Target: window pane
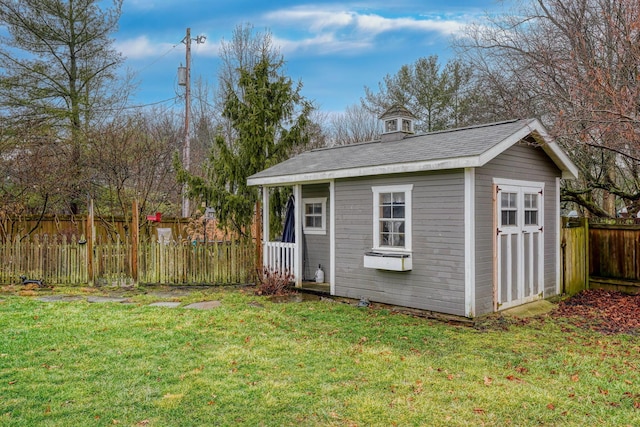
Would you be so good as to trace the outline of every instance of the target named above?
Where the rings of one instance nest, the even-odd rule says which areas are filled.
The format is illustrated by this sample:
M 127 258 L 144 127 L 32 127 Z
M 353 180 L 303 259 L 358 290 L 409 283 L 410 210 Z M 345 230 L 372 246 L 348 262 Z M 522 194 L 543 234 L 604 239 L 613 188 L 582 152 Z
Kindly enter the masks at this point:
M 405 193 L 392 193 L 393 199 L 393 203 L 396 204 L 404 204 L 405 202 Z
M 538 212 L 534 210 L 528 210 L 530 211 L 525 211 L 525 225 L 538 225 Z
M 393 210 L 393 218 L 405 218 L 405 209 L 403 205 L 400 206 L 394 205 Z
M 389 206 L 382 206 L 381 209 L 380 217 L 383 218 L 387 219 L 393 217 L 391 216 L 392 208 Z
M 381 193 L 380 196 L 380 203 L 383 204 L 390 204 L 392 200 L 392 194 L 390 193 Z
M 512 193 L 502 192 L 501 195 L 501 207 L 504 208 L 516 208 L 517 202 L 517 195 L 516 193 Z
M 381 241 L 381 246 L 388 246 L 390 245 L 389 240 L 389 234 L 387 233 L 381 233 L 381 237 L 380 235 Z
M 517 212 L 513 210 L 502 210 L 501 213 L 501 225 L 506 226 L 512 226 L 517 225 L 516 219 L 517 217 Z

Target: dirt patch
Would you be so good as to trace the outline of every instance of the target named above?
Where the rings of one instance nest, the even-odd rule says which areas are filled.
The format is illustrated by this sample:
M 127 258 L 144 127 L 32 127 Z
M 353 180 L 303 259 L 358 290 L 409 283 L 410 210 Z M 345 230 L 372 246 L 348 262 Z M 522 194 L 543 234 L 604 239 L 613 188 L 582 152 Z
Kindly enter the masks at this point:
M 615 291 L 597 290 L 583 291 L 569 298 L 558 303 L 558 307 L 549 314 L 553 317 L 567 318 L 571 323 L 579 327 L 609 334 L 619 333 L 640 334 L 640 295 L 630 295 Z

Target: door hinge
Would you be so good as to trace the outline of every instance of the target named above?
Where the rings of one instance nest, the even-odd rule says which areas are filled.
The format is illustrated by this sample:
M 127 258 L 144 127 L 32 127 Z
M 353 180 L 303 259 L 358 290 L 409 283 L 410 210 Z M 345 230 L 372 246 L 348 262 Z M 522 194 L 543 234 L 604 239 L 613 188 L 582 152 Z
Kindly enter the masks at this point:
M 496 235 L 499 235 L 502 231 L 498 228 L 496 228 Z
M 543 226 L 541 226 L 538 230 L 541 232 L 543 232 Z
M 542 189 L 538 192 L 542 197 L 543 195 L 543 189 Z

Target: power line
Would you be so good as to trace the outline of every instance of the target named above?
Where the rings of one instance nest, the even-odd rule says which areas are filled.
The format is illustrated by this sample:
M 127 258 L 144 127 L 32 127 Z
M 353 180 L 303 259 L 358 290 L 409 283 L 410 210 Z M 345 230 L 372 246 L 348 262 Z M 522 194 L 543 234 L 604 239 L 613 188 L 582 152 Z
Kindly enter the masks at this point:
M 150 106 L 164 103 L 177 100 L 181 96 L 174 96 L 174 97 L 159 101 L 145 104 L 141 104 L 137 105 L 123 107 L 122 109 L 130 109 L 141 108 Z
M 176 43 L 164 53 L 158 57 L 153 61 L 138 71 L 140 73 L 144 71 L 150 67 L 155 64 L 167 55 L 172 51 L 180 44 L 182 43 L 182 40 Z

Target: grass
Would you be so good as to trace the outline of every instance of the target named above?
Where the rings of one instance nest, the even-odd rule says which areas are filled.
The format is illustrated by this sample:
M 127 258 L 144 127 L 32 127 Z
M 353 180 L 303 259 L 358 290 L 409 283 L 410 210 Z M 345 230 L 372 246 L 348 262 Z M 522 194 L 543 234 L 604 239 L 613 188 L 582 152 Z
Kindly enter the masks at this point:
M 247 425 L 252 426 L 427 426 L 640 425 L 640 339 L 629 335 L 604 335 L 575 328 L 568 322 L 546 317 L 529 322 L 509 322 L 499 318 L 485 321 L 480 327 L 457 326 L 377 309 L 364 309 L 348 304 L 323 301 L 276 304 L 249 291 L 204 289 L 180 298 L 183 302 L 214 299 L 222 302 L 221 307 L 208 311 L 150 307 L 151 295 L 130 295 L 134 304 L 91 304 L 84 301 L 45 303 L 32 296 L 1 295 L 0 309 L 0 426 L 104 426 L 108 425 L 151 426 Z M 83 293 L 75 288 L 56 291 Z

